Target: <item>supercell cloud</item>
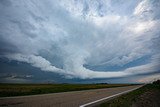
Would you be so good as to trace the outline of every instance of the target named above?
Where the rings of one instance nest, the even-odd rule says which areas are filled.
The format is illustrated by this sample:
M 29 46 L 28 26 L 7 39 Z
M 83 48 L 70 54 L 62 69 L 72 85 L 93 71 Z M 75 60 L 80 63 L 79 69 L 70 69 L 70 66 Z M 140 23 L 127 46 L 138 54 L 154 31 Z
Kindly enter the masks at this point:
M 130 0 L 126 1 L 122 0 L 53 0 L 17 0 L 19 1 L 11 0 L 0 0 L 0 57 L 16 61 L 20 63 L 25 63 L 37 68 L 45 72 L 53 72 L 62 75 L 66 78 L 78 78 L 82 79 L 103 78 L 112 78 L 132 76 L 136 75 L 159 74 L 160 68 L 160 53 L 159 49 L 160 37 L 160 0 Z

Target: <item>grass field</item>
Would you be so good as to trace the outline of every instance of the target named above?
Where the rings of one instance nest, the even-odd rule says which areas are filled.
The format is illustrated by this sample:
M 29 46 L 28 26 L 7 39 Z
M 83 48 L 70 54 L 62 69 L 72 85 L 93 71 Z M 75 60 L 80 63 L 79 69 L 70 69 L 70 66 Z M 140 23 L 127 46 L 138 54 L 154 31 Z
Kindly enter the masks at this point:
M 108 101 L 97 106 L 95 107 L 131 107 L 133 103 L 136 103 L 139 99 L 140 101 L 140 95 L 141 97 L 144 93 L 149 92 L 153 92 L 157 91 L 155 92 L 159 91 L 157 92 L 160 93 L 160 84 L 148 84 L 136 90 L 131 92 L 118 97 L 114 99 Z M 142 101 L 140 102 L 145 103 L 146 103 L 146 104 L 143 104 L 143 107 L 149 107 L 147 106 L 148 104 L 146 102 L 150 102 L 149 101 L 144 101 L 141 99 Z M 149 97 L 148 95 L 144 97 Z M 151 102 L 149 103 L 153 102 L 154 101 L 150 101 Z M 150 99 L 153 100 L 155 99 Z
M 60 92 L 77 91 L 84 90 L 95 89 L 106 88 L 117 87 L 128 86 L 132 84 L 0 84 L 0 97 L 18 96 L 27 95 L 34 95 L 38 94 L 55 93 Z

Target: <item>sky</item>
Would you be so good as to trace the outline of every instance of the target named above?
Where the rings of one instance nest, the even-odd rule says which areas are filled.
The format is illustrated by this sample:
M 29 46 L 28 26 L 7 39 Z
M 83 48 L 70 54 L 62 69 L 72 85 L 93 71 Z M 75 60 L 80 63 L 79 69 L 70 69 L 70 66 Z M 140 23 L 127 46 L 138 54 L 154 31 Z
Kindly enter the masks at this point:
M 26 0 L 0 0 L 0 82 L 25 83 L 45 83 L 49 82 L 54 83 L 97 83 L 101 82 L 114 83 L 143 83 L 150 82 L 157 79 L 160 79 L 160 36 L 160 0 L 126 0 L 128 1 L 120 0 Z

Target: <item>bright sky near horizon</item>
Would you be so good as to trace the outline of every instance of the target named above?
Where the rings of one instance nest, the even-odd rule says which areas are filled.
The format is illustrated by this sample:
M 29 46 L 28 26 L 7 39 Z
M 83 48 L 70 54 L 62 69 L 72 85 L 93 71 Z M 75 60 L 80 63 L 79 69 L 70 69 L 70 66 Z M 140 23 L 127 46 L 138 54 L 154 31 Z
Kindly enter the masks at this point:
M 160 79 L 160 27 L 160 0 L 126 0 L 128 1 L 120 0 L 26 0 L 0 0 L 0 82 L 45 82 L 49 81 L 56 82 L 103 82 L 145 82 L 149 82 L 155 79 Z

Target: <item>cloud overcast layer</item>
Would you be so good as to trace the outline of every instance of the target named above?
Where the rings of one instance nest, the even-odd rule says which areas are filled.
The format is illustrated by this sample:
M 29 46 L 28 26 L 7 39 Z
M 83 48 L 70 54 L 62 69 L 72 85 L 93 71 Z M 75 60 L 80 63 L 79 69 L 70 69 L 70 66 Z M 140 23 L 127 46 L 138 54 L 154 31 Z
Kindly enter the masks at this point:
M 10 0 L 0 0 L 0 7 L 0 56 L 16 61 L 28 63 L 35 67 L 39 68 L 43 71 L 47 71 L 57 73 L 63 75 L 67 78 L 79 78 L 83 79 L 90 78 L 110 78 L 151 73 L 159 71 L 160 58 L 159 49 L 160 32 L 158 28 L 160 28 L 160 0 L 146 0 L 138 1 L 140 0 L 131 1 L 101 0 L 61 0 L 55 1 L 47 0 L 43 1 L 37 0 L 22 0 L 18 1 Z M 98 67 L 101 70 L 97 70 Z M 115 72 L 114 68 L 117 68 Z

